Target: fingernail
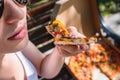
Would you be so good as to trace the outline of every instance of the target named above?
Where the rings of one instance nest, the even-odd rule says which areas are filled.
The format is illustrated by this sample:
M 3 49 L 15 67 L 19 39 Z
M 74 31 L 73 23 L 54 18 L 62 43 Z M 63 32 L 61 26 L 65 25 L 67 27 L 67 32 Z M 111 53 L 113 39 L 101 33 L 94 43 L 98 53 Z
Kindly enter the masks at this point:
M 82 45 L 81 44 L 80 49 L 85 51 L 89 49 L 89 45 Z
M 71 39 L 72 38 L 76 38 L 76 37 L 74 34 L 70 34 Z

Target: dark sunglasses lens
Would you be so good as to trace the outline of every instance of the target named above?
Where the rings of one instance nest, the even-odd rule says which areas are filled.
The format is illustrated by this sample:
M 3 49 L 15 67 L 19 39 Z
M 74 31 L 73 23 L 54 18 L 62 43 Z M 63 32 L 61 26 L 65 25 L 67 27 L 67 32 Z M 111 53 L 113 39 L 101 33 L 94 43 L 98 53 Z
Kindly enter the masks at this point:
M 28 0 L 15 0 L 16 2 L 22 5 L 27 5 L 28 4 Z
M 0 19 L 1 17 L 3 12 L 4 6 L 4 0 L 0 0 Z

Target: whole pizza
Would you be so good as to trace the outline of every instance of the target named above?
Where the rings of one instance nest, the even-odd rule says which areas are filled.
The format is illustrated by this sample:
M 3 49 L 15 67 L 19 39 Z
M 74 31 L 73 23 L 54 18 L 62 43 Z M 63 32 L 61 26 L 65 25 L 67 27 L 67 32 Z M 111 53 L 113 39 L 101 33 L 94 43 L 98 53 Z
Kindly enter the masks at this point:
M 93 79 L 94 74 L 93 73 L 96 68 L 99 68 L 103 74 L 107 76 L 109 79 L 110 80 L 120 80 L 120 54 L 114 53 L 116 52 L 111 49 L 107 47 L 106 46 L 99 43 L 93 43 L 95 44 L 90 44 L 90 49 L 88 51 L 80 53 L 76 56 L 71 56 L 69 60 L 68 66 L 69 68 L 78 80 L 93 80 Z

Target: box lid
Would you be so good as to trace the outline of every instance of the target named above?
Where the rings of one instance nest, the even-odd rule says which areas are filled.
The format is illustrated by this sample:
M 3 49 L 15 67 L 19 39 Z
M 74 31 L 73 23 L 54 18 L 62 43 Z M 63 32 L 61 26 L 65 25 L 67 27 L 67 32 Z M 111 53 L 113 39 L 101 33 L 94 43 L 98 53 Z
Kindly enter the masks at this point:
M 81 33 L 86 35 L 87 36 L 91 36 L 95 35 L 95 33 L 99 31 L 96 31 L 101 29 L 96 29 L 99 28 L 101 27 L 98 27 L 98 24 L 96 28 L 96 26 L 97 25 L 93 23 L 96 23 L 94 22 L 94 18 L 92 17 L 93 15 L 91 8 L 91 5 L 89 0 L 58 0 L 60 1 L 56 2 L 55 9 L 55 11 L 52 16 L 53 17 L 58 19 L 61 20 L 66 27 L 73 26 L 77 27 L 78 31 Z
M 93 36 L 97 33 L 101 34 L 101 26 L 99 16 L 97 2 L 96 0 L 59 0 L 55 3 L 57 4 L 55 5 L 53 14 L 51 15 L 54 20 L 55 18 L 59 20 L 67 27 L 71 26 L 75 26 L 78 30 L 78 31 L 86 36 Z M 102 36 L 100 37 L 103 37 L 103 38 L 105 42 L 106 43 L 114 48 L 118 51 L 120 52 L 120 50 L 117 48 L 108 40 Z

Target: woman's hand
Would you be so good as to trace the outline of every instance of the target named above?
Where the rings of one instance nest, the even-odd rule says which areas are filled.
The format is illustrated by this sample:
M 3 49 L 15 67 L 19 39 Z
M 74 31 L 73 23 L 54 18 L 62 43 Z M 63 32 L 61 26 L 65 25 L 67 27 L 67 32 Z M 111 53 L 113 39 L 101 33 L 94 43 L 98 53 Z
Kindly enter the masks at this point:
M 73 56 L 83 51 L 85 51 L 89 49 L 89 45 L 85 44 L 82 44 L 78 45 L 56 45 L 57 48 L 60 54 L 60 55 L 65 56 Z M 70 36 L 74 38 L 79 38 L 77 37 L 81 38 L 85 38 L 85 36 L 79 33 L 75 27 L 72 26 L 68 28 L 69 33 L 70 31 Z

